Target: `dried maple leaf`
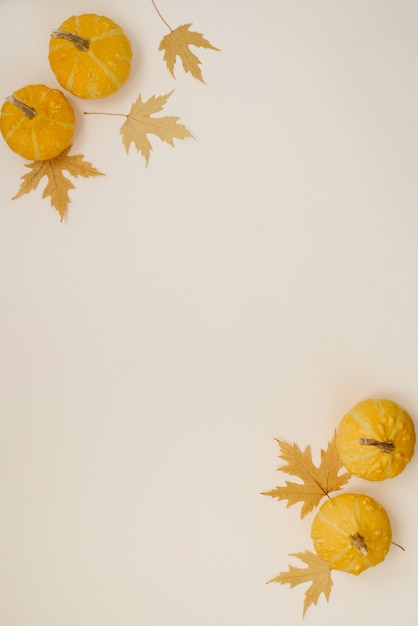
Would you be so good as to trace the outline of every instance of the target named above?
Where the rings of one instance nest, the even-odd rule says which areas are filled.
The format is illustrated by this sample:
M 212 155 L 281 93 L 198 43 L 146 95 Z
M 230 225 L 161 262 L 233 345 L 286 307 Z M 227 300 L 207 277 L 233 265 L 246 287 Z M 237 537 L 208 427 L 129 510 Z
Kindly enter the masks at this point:
M 42 199 L 50 195 L 51 201 L 51 205 L 59 212 L 61 222 L 63 219 L 70 199 L 67 192 L 74 187 L 73 183 L 63 174 L 64 169 L 72 176 L 76 178 L 80 176 L 85 177 L 103 175 L 88 162 L 83 160 L 83 155 L 69 155 L 70 146 L 57 156 L 51 159 L 43 161 L 35 161 L 24 166 L 32 170 L 30 173 L 25 174 L 21 177 L 22 181 L 19 191 L 12 199 L 16 199 L 29 192 L 36 189 L 42 178 L 46 176 L 48 181 L 42 195 Z
M 132 106 L 126 120 L 120 130 L 123 142 L 127 153 L 132 142 L 148 163 L 152 147 L 147 135 L 152 134 L 157 136 L 162 140 L 174 146 L 173 139 L 182 139 L 193 136 L 184 125 L 178 123 L 179 118 L 174 116 L 152 117 L 153 114 L 163 109 L 172 92 L 162 96 L 153 96 L 145 102 L 143 102 L 140 94 Z
M 209 49 L 219 51 L 219 49 L 215 47 L 200 33 L 194 31 L 190 31 L 191 23 L 182 25 L 173 30 L 161 40 L 159 47 L 159 51 L 164 51 L 164 60 L 170 72 L 174 78 L 174 67 L 178 56 L 181 60 L 185 73 L 190 72 L 193 77 L 204 83 L 200 66 L 201 62 L 197 56 L 190 50 L 190 46 Z
M 268 582 L 277 582 L 283 584 L 289 584 L 291 588 L 303 583 L 312 582 L 306 591 L 303 608 L 303 617 L 310 605 L 316 604 L 322 592 L 328 602 L 333 584 L 330 567 L 315 554 L 309 551 L 299 553 L 289 555 L 298 558 L 308 566 L 300 568 L 290 565 L 288 571 L 279 573 L 279 575 Z
M 312 461 L 310 445 L 302 452 L 296 443 L 290 444 L 277 440 L 281 453 L 279 457 L 287 463 L 277 469 L 283 472 L 301 478 L 301 483 L 285 481 L 285 486 L 279 486 L 270 491 L 263 494 L 282 500 L 288 500 L 287 506 L 302 502 L 301 516 L 302 518 L 316 507 L 322 498 L 331 492 L 339 490 L 352 476 L 347 472 L 339 473 L 343 467 L 336 447 L 336 433 L 329 443 L 326 451 L 321 450 L 321 459 L 319 467 L 315 466 Z

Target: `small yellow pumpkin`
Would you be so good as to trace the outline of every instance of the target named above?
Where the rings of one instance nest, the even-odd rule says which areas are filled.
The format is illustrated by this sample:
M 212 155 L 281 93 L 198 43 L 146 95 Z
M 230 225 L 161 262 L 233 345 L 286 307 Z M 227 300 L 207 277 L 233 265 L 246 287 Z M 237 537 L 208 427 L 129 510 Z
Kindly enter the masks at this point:
M 51 35 L 49 49 L 49 59 L 50 65 L 60 85 L 79 98 L 90 99 L 103 98 L 115 92 L 124 84 L 128 77 L 131 69 L 132 51 L 130 42 L 120 26 L 107 17 L 91 14 L 85 14 L 77 16 L 73 16 L 64 21 Z
M 416 438 L 414 425 L 413 421 L 407 412 L 393 401 L 385 399 L 373 400 L 369 399 L 359 403 L 348 413 L 342 418 L 337 433 L 337 448 L 343 465 L 354 475 L 372 481 L 378 481 L 394 477 L 401 473 L 413 456 Z
M 371 497 L 360 494 L 347 493 L 339 495 L 324 502 L 319 510 L 312 523 L 311 532 L 315 550 L 320 558 L 329 565 L 331 569 L 341 570 L 351 574 L 358 575 L 367 568 L 377 565 L 385 559 L 390 547 L 392 536 L 390 519 L 384 508 Z
M 75 126 L 75 114 L 73 108 L 63 93 L 59 90 L 50 88 L 42 84 L 33 84 L 19 89 L 6 99 L 1 109 L 0 126 L 1 132 L 6 142 L 13 151 L 27 159 L 36 161 L 54 158 L 71 144 Z

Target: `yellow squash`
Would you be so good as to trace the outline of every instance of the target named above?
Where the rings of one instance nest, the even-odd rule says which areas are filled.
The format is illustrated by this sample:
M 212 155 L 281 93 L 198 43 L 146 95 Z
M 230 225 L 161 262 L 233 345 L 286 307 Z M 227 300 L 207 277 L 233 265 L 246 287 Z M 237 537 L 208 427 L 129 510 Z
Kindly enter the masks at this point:
M 106 17 L 93 14 L 85 14 L 77 16 L 73 16 L 63 22 L 58 29 L 52 32 L 49 47 L 49 59 L 50 65 L 60 85 L 78 97 L 86 99 L 103 98 L 115 92 L 124 84 L 128 77 L 131 69 L 132 51 L 130 42 L 120 26 L 110 19 Z
M 368 400 L 359 403 L 347 414 L 341 420 L 337 434 L 337 448 L 343 465 L 354 475 L 368 480 L 377 481 L 394 477 L 401 473 L 413 456 L 416 437 L 414 424 L 408 413 L 393 401 L 384 399 Z
M 74 109 L 62 92 L 56 89 L 52 89 L 42 84 L 35 84 L 26 86 L 16 91 L 6 99 L 1 110 L 0 127 L 2 135 L 9 146 L 13 151 L 27 159 L 37 161 L 51 159 L 59 154 L 71 144 L 75 126 L 75 116 Z
M 372 498 L 365 495 L 348 493 L 339 495 L 324 502 L 313 521 L 311 531 L 314 547 L 319 557 L 329 565 L 331 569 L 341 570 L 358 576 L 362 571 L 383 561 L 387 554 L 391 543 L 392 533 L 390 520 L 384 508 Z

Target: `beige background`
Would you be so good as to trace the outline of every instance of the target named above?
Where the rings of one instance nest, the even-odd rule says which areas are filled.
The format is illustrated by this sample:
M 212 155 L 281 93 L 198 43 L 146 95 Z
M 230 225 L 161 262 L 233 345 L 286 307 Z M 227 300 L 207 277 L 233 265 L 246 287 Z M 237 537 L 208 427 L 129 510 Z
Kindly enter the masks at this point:
M 189 22 L 223 52 L 200 51 L 205 86 L 178 70 L 174 80 L 165 68 L 157 45 L 167 31 L 149 1 L 0 0 L 2 32 L 1 99 L 25 83 L 42 82 L 56 86 L 47 61 L 48 33 L 72 13 L 95 12 L 111 16 L 124 27 L 132 41 L 136 60 L 131 78 L 119 93 L 100 103 L 75 101 L 79 124 L 73 152 L 83 153 L 106 177 L 77 181 L 68 215 L 62 224 L 39 190 L 12 202 L 25 163 L 1 142 L 0 231 L 0 367 L 0 623 L 9 626 L 284 626 L 302 624 L 303 589 L 264 584 L 289 565 L 288 554 L 310 548 L 310 517 L 299 522 L 299 510 L 258 495 L 278 483 L 276 437 L 314 446 L 316 458 L 346 410 L 365 397 L 389 396 L 418 416 L 417 290 L 418 168 L 418 5 L 415 0 L 357 0 L 159 1 L 160 10 L 174 27 Z M 385 563 L 357 578 L 335 573 L 331 601 L 310 609 L 303 623 L 327 625 L 414 623 L 418 554 L 415 459 L 404 474 L 388 484 L 350 484 L 380 500 L 392 517 L 395 538 L 407 551 L 392 548 Z M 145 98 L 174 90 L 165 113 L 179 116 L 197 138 L 168 146 L 155 139 L 149 167 L 134 150 L 127 156 L 119 138 L 119 118 L 83 116 L 85 110 L 126 112 L 139 93 Z

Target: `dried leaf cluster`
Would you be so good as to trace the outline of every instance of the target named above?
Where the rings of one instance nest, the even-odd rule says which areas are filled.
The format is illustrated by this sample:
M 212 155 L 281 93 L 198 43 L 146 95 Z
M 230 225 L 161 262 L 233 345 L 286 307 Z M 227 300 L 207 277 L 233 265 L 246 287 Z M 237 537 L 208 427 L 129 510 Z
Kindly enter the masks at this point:
M 330 493 L 341 489 L 349 480 L 352 476 L 347 472 L 340 473 L 343 467 L 336 448 L 336 433 L 325 449 L 320 451 L 320 463 L 318 467 L 313 463 L 310 445 L 302 451 L 296 443 L 290 444 L 276 438 L 280 450 L 279 457 L 285 462 L 277 470 L 298 478 L 299 482 L 285 481 L 285 485 L 278 486 L 262 494 L 281 500 L 287 501 L 287 507 L 301 503 L 301 519 L 318 506 L 321 500 Z M 293 586 L 309 582 L 311 583 L 305 593 L 303 609 L 303 616 L 309 606 L 317 603 L 319 596 L 323 594 L 328 602 L 332 586 L 331 569 L 317 555 L 308 551 L 296 553 L 291 555 L 300 559 L 308 567 L 298 568 L 290 565 L 287 572 L 282 572 L 270 581 Z
M 281 573 L 268 582 L 277 582 L 283 584 L 289 584 L 291 588 L 304 583 L 311 583 L 305 593 L 303 608 L 303 615 L 305 615 L 307 609 L 312 604 L 316 605 L 322 592 L 328 602 L 330 595 L 333 583 L 331 576 L 331 570 L 328 565 L 321 560 L 315 553 L 308 551 L 296 553 L 289 555 L 299 559 L 308 566 L 301 568 L 290 565 L 288 571 Z
M 159 50 L 164 51 L 164 59 L 168 69 L 174 78 L 174 68 L 177 57 L 182 61 L 183 68 L 186 73 L 190 72 L 193 77 L 204 83 L 200 66 L 201 62 L 197 56 L 190 50 L 190 46 L 204 48 L 219 51 L 219 49 L 213 46 L 201 33 L 190 31 L 191 24 L 185 24 L 173 30 L 161 40 Z
M 118 115 L 126 118 L 120 129 L 121 138 L 127 154 L 132 143 L 145 160 L 147 166 L 153 146 L 147 136 L 152 134 L 173 147 L 175 139 L 193 138 L 191 132 L 182 124 L 177 116 L 156 116 L 164 107 L 173 91 L 165 95 L 153 96 L 144 101 L 140 93 L 128 113 L 104 113 L 104 115 Z M 20 189 L 13 199 L 18 198 L 24 194 L 36 189 L 41 179 L 46 176 L 48 181 L 43 193 L 42 198 L 50 197 L 52 206 L 58 211 L 62 222 L 70 201 L 68 191 L 74 188 L 74 184 L 63 174 L 64 169 L 73 177 L 81 176 L 86 177 L 101 175 L 91 164 L 84 160 L 84 155 L 69 155 L 69 148 L 56 157 L 47 161 L 36 161 L 24 165 L 32 171 L 23 175 Z M 201 33 L 191 31 L 191 23 L 172 29 L 160 13 L 155 0 L 151 1 L 157 13 L 170 32 L 162 38 L 158 49 L 163 52 L 163 59 L 170 74 L 174 77 L 174 69 L 178 57 L 181 61 L 184 71 L 203 83 L 200 59 L 192 52 L 191 47 L 208 49 L 218 51 Z M 85 114 L 95 114 L 90 111 Z
M 157 136 L 162 140 L 173 146 L 173 139 L 182 139 L 193 136 L 184 125 L 179 123 L 179 118 L 174 116 L 152 117 L 153 114 L 162 110 L 172 92 L 159 97 L 153 96 L 147 101 L 143 102 L 140 94 L 132 106 L 130 111 L 126 116 L 126 120 L 121 127 L 120 132 L 126 151 L 129 152 L 130 145 L 133 143 L 139 153 L 140 151 L 147 164 L 148 164 L 152 146 L 148 138 L 149 133 Z
M 68 194 L 69 190 L 75 188 L 73 183 L 62 172 L 67 171 L 72 177 L 76 178 L 80 176 L 85 178 L 93 176 L 104 175 L 93 167 L 90 162 L 84 161 L 83 155 L 70 155 L 68 154 L 72 146 L 70 146 L 56 157 L 45 161 L 37 161 L 24 165 L 32 171 L 21 176 L 22 182 L 19 191 L 12 199 L 15 199 L 37 188 L 42 178 L 46 177 L 48 181 L 41 198 L 50 197 L 51 204 L 58 212 L 62 222 L 70 200 Z
M 301 451 L 297 444 L 290 444 L 276 439 L 280 450 L 279 458 L 283 459 L 286 463 L 277 469 L 283 472 L 299 478 L 301 482 L 285 481 L 285 486 L 279 486 L 264 494 L 282 500 L 288 500 L 288 506 L 302 502 L 301 514 L 302 518 L 311 511 L 319 504 L 323 497 L 334 491 L 340 490 L 343 485 L 347 483 L 351 476 L 347 471 L 340 475 L 343 466 L 340 460 L 336 446 L 336 438 L 334 435 L 326 450 L 321 450 L 321 459 L 318 468 L 312 461 L 311 449 L 308 445 L 305 450 Z

